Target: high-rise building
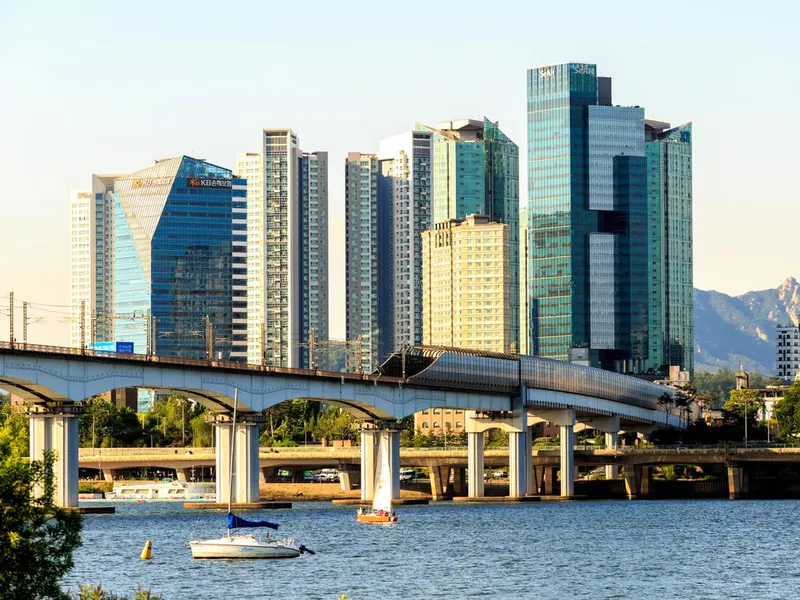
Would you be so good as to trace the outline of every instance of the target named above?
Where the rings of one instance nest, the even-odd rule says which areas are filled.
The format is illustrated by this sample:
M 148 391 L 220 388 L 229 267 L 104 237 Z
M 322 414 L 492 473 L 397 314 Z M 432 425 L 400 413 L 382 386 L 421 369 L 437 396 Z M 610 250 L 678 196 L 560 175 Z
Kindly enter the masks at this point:
M 465 221 L 451 220 L 434 224 L 434 229 L 423 233 L 423 344 L 445 346 L 507 353 L 511 352 L 513 340 L 511 333 L 510 253 L 511 247 L 508 224 L 490 222 L 488 217 L 471 215 Z
M 528 275 L 528 247 L 529 239 L 528 235 L 529 223 L 527 206 L 521 206 L 519 213 L 519 285 L 520 289 L 519 296 L 519 322 L 520 326 L 519 347 L 519 353 L 525 355 L 530 354 L 529 345 L 529 312 Z
M 229 170 L 185 155 L 158 161 L 152 166 L 114 180 L 113 253 L 113 306 L 114 340 L 134 342 L 135 352 L 142 353 L 148 350 L 161 356 L 196 358 L 210 357 L 225 360 L 234 359 L 233 318 L 233 286 L 242 279 L 234 279 L 232 240 L 241 236 L 242 223 L 234 224 L 234 205 L 240 210 L 245 197 L 245 180 L 233 178 Z
M 574 361 L 619 371 L 644 372 L 648 349 L 648 316 L 647 213 L 643 108 L 611 106 L 611 79 L 597 76 L 594 64 L 567 63 L 528 70 L 528 142 L 529 214 L 528 275 L 530 352 L 545 357 Z
M 776 327 L 776 376 L 787 381 L 794 382 L 800 372 L 800 327 L 793 324 L 784 325 L 778 324 Z
M 649 349 L 647 365 L 649 371 L 666 373 L 669 366 L 679 366 L 681 371 L 693 373 L 694 363 L 693 248 L 692 225 L 692 139 L 690 123 L 673 128 L 668 123 L 645 120 L 647 171 L 649 289 Z
M 297 136 L 290 128 L 263 129 L 260 153 L 240 155 L 237 167 L 252 170 L 254 161 L 258 161 L 254 182 L 248 184 L 247 220 L 248 224 L 248 319 L 247 329 L 249 362 L 288 367 L 300 367 L 300 278 L 300 213 L 298 168 L 300 153 Z
M 289 128 L 263 129 L 260 152 L 239 154 L 236 159 L 237 171 L 247 179 L 247 267 L 248 279 L 247 302 L 247 341 L 248 363 L 307 368 L 310 364 L 312 339 L 318 342 L 327 340 L 328 334 L 328 160 L 326 152 L 302 153 L 297 135 Z
M 97 340 L 109 340 L 113 338 L 113 195 L 115 175 L 92 175 L 92 190 L 72 192 L 70 198 L 71 230 L 71 326 L 70 345 L 74 347 L 89 346 Z M 81 320 L 81 306 L 85 311 Z
M 323 354 L 317 350 L 316 343 L 328 340 L 329 330 L 328 303 L 328 153 L 324 152 L 302 153 L 299 167 L 300 189 L 300 261 L 302 272 L 300 285 L 301 323 L 300 331 L 301 347 L 300 366 L 304 368 L 322 367 L 328 368 Z
M 379 141 L 379 181 L 378 196 L 382 251 L 379 266 L 379 329 L 379 357 L 383 358 L 406 345 L 420 344 L 422 337 L 422 310 L 421 283 L 422 267 L 421 234 L 431 226 L 432 190 L 432 134 L 428 131 L 410 131 Z
M 345 162 L 346 254 L 346 338 L 353 348 L 348 354 L 347 370 L 372 372 L 379 365 L 379 264 L 381 260 L 381 243 L 385 254 L 389 240 L 388 231 L 379 231 L 378 181 L 379 177 L 378 155 L 349 152 Z
M 519 350 L 519 148 L 500 129 L 497 122 L 462 119 L 442 122 L 435 127 L 417 126 L 417 130 L 427 130 L 433 132 L 433 224 L 454 219 L 463 219 L 472 214 L 486 216 L 493 222 L 507 224 L 509 229 L 510 251 L 510 327 L 513 353 Z

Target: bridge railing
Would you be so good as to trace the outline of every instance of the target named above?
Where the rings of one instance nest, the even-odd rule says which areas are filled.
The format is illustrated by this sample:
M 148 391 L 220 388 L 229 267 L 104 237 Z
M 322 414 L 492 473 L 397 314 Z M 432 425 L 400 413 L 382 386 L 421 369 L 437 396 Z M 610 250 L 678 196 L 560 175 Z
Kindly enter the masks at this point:
M 147 363 L 156 363 L 183 366 L 224 368 L 239 371 L 262 372 L 278 374 L 317 376 L 347 380 L 372 381 L 376 379 L 376 374 L 366 373 L 340 372 L 283 367 L 210 359 L 162 357 L 155 355 L 111 352 L 91 349 L 13 342 L 0 342 L 0 349 L 82 357 L 108 358 Z M 384 382 L 389 381 L 405 382 L 405 379 L 380 375 L 380 380 Z

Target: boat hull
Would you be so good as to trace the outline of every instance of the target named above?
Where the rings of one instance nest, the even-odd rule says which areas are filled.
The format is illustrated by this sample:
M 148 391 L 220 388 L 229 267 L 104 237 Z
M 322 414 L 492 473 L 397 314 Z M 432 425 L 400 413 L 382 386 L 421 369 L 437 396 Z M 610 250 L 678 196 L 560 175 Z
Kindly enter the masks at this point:
M 218 540 L 204 540 L 190 542 L 192 557 L 198 559 L 271 559 L 294 558 L 299 557 L 301 553 L 299 549 L 292 546 L 274 542 L 263 543 L 250 541 L 238 544 L 235 537 L 230 542 L 226 537 Z
M 356 516 L 358 522 L 375 523 L 397 523 L 397 516 L 364 514 L 360 514 Z

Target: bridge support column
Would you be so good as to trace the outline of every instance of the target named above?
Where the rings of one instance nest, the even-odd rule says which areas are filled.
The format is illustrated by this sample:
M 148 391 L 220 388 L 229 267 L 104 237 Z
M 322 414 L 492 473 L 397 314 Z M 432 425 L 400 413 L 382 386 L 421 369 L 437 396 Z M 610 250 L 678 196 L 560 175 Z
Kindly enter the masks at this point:
M 560 489 L 560 496 L 565 497 L 574 496 L 574 478 L 575 474 L 574 457 L 574 435 L 575 413 L 574 409 L 535 409 L 530 411 L 532 416 L 560 427 L 560 470 L 561 474 Z
M 244 421 L 235 423 L 218 418 L 215 424 L 216 434 L 216 502 L 225 504 L 230 500 L 235 503 L 251 503 L 259 501 L 259 435 L 257 423 Z M 231 435 L 234 435 L 234 459 L 232 485 L 229 487 L 231 462 Z
M 528 435 L 527 426 L 525 426 L 525 431 L 520 433 L 515 432 L 509 433 L 509 497 L 517 498 L 525 496 L 528 490 L 528 473 L 531 463 L 531 452 L 528 443 Z
M 468 492 L 467 488 L 466 469 L 463 467 L 455 467 L 453 470 L 453 478 L 454 482 L 453 491 L 454 496 L 466 496 Z
M 606 417 L 594 417 L 582 419 L 581 422 L 589 428 L 592 428 L 605 434 L 605 444 L 607 449 L 612 449 L 616 450 L 618 442 L 618 433 L 620 429 L 620 420 L 618 416 L 610 416 Z M 605 470 L 605 475 L 606 479 L 617 479 L 619 470 L 617 465 L 606 465 Z
M 550 496 L 556 494 L 557 468 L 555 467 L 545 466 L 547 467 L 543 467 L 544 472 L 541 493 L 544 495 Z
M 361 463 L 360 480 L 361 500 L 371 502 L 373 499 L 377 452 L 377 442 L 378 438 L 376 429 L 365 429 L 361 428 Z
M 731 500 L 743 498 L 749 496 L 749 477 L 746 467 L 739 465 L 729 464 L 727 467 L 728 477 L 729 497 Z
M 102 474 L 105 481 L 110 482 L 116 481 L 118 478 L 118 469 L 102 469 Z
M 625 482 L 627 496 L 630 501 L 639 498 L 646 498 L 650 495 L 651 472 L 650 466 L 644 465 L 626 465 L 623 473 Z
M 468 485 L 468 496 L 472 498 L 480 497 L 484 496 L 484 432 L 467 432 L 468 442 L 468 468 L 469 472 Z
M 431 495 L 433 500 L 441 500 L 446 496 L 450 475 L 450 467 L 446 466 L 434 466 L 429 468 L 430 477 Z
M 605 435 L 605 442 L 607 448 L 616 450 L 618 443 L 618 432 L 607 432 Z M 605 465 L 605 477 L 607 480 L 616 479 L 619 473 L 619 469 L 618 465 Z
M 259 484 L 267 484 L 271 480 L 275 480 L 277 476 L 277 467 L 261 467 L 259 471 Z
M 388 457 L 392 495 L 397 500 L 400 496 L 400 460 L 399 431 L 394 423 L 382 423 L 378 425 L 366 423 L 361 428 L 361 501 L 369 501 L 373 500 L 376 473 L 381 451 L 385 452 Z
M 346 492 L 354 490 L 356 485 L 356 481 L 358 481 L 360 477 L 358 470 L 355 465 L 344 465 L 339 467 L 339 481 L 341 490 Z
M 29 421 L 30 443 L 29 447 L 31 460 L 42 460 L 46 451 L 53 451 L 55 455 L 53 466 L 54 505 L 62 507 L 78 507 L 78 421 L 76 417 L 80 409 L 64 413 L 48 412 L 44 408 L 34 407 L 33 411 L 28 413 Z

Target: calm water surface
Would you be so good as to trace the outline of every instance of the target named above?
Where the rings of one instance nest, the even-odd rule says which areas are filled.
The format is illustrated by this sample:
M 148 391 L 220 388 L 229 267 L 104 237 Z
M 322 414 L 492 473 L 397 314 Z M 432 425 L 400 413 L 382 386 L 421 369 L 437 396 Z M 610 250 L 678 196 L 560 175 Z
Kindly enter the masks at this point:
M 219 536 L 224 532 L 225 514 L 206 511 L 187 511 L 175 503 L 116 503 L 117 514 L 86 516 L 82 546 L 76 554 L 76 565 L 66 582 L 74 590 L 79 583 L 99 583 L 117 593 L 131 594 L 139 585 L 162 593 L 165 600 L 294 598 L 303 599 L 334 599 L 346 592 L 348 599 L 536 598 L 635 599 L 800 599 L 800 531 L 797 501 L 636 501 L 471 505 L 443 503 L 399 508 L 400 523 L 390 527 L 356 523 L 354 507 L 334 507 L 327 503 L 296 503 L 292 510 L 246 513 L 251 518 L 263 517 L 281 523 L 281 530 L 319 553 L 286 561 L 193 561 L 187 544 L 190 539 Z M 153 541 L 153 560 L 141 562 L 139 555 L 146 539 Z

